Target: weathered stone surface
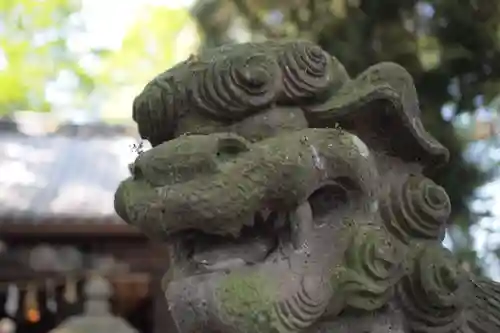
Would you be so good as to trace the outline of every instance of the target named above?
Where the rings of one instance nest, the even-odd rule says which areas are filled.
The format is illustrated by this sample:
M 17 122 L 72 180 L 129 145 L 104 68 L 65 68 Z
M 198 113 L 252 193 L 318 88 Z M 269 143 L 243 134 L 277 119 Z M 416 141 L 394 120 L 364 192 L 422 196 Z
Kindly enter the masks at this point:
M 153 148 L 141 154 L 131 166 L 131 177 L 123 181 L 116 193 L 115 208 L 120 216 L 152 237 L 170 243 L 171 267 L 165 278 L 165 293 L 180 333 L 208 332 L 237 333 L 294 332 L 396 332 L 401 333 L 500 332 L 500 286 L 492 281 L 479 279 L 462 270 L 447 250 L 441 245 L 451 207 L 446 191 L 425 176 L 424 172 L 448 161 L 448 150 L 423 129 L 415 87 L 408 72 L 394 63 L 382 63 L 372 66 L 355 78 L 350 78 L 341 64 L 316 45 L 301 40 L 225 46 L 193 56 L 154 78 L 134 100 L 133 115 L 142 137 L 152 142 Z

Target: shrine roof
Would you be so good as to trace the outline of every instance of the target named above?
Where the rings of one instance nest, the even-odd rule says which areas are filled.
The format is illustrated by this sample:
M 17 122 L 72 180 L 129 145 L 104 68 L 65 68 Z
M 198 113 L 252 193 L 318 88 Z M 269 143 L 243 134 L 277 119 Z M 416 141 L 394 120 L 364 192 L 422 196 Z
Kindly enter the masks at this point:
M 139 141 L 123 127 L 98 123 L 90 125 L 65 124 L 50 133 L 31 135 L 25 134 L 13 126 L 0 126 L 0 224 L 45 224 L 70 223 L 123 224 L 124 222 L 115 214 L 113 204 L 114 192 L 121 180 L 128 176 L 128 164 L 133 161 L 136 155 L 131 147 Z

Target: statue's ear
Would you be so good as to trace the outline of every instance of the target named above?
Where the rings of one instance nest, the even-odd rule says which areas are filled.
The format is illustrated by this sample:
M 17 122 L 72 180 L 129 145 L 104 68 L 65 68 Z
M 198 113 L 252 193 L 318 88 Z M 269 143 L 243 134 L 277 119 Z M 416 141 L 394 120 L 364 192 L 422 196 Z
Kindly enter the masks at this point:
M 420 117 L 420 110 L 416 90 L 410 75 L 403 67 L 393 63 L 380 63 L 369 68 L 353 80 L 347 82 L 325 102 L 317 105 L 303 107 L 310 126 L 315 127 L 332 127 L 338 125 L 348 131 L 355 133 L 374 150 L 383 152 L 401 158 L 406 161 L 420 162 L 425 166 L 447 163 L 449 156 L 448 150 L 443 146 L 424 129 Z

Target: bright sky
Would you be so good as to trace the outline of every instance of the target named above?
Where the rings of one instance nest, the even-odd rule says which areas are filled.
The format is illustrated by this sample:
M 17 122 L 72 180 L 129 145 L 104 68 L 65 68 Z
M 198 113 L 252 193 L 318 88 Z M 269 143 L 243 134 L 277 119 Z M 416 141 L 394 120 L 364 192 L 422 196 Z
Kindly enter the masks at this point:
M 81 0 L 82 9 L 78 18 L 83 20 L 85 31 L 76 31 L 66 42 L 71 51 L 81 55 L 80 64 L 90 72 L 93 67 L 98 65 L 97 59 L 89 53 L 89 50 L 102 48 L 116 50 L 120 49 L 123 38 L 142 13 L 143 8 L 153 6 L 161 6 L 173 8 L 189 8 L 196 0 L 104 0 Z M 129 91 L 124 88 L 117 89 L 112 97 L 107 98 L 106 103 L 98 96 L 89 96 L 88 101 L 89 105 L 86 110 L 72 109 L 72 96 L 69 92 L 76 83 L 73 77 L 69 75 L 62 75 L 54 82 L 48 83 L 46 91 L 47 97 L 53 104 L 53 110 L 58 116 L 75 121 L 87 121 L 91 118 L 104 116 L 114 118 L 123 118 L 123 110 L 128 110 L 136 91 Z M 184 51 L 179 48 L 179 52 Z
M 121 41 L 129 27 L 137 17 L 142 7 L 150 5 L 157 6 L 165 6 L 173 8 L 188 7 L 194 3 L 194 0 L 104 0 L 82 0 L 82 14 L 85 24 L 89 31 L 85 43 L 92 43 L 93 46 L 104 46 L 108 48 L 119 48 Z M 114 14 L 110 18 L 110 13 Z

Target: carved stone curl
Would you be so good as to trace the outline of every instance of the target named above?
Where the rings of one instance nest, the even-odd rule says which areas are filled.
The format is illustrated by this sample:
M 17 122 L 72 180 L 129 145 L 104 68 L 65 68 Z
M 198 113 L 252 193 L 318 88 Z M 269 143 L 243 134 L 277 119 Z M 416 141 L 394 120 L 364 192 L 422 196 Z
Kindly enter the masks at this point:
M 285 44 L 281 56 L 278 57 L 283 73 L 283 89 L 278 102 L 285 104 L 292 104 L 309 99 L 316 98 L 323 95 L 334 83 L 338 79 L 333 71 L 333 62 L 332 57 L 315 44 L 306 42 Z
M 221 119 L 242 119 L 257 110 L 261 110 L 268 107 L 271 103 L 275 102 L 281 83 L 281 72 L 275 59 L 265 54 L 251 54 L 246 57 L 225 60 L 217 62 L 205 69 L 195 72 L 196 77 L 190 91 L 195 108 Z
M 385 229 L 377 226 L 361 227 L 356 234 L 350 247 L 346 252 L 346 267 L 345 280 L 342 285 L 342 289 L 346 294 L 346 306 L 356 309 L 361 309 L 367 311 L 374 311 L 386 305 L 393 295 L 393 287 L 398 280 L 402 275 L 402 264 L 404 257 L 404 249 L 395 242 Z
M 458 265 L 447 250 L 435 245 L 424 246 L 417 256 L 412 272 L 398 284 L 398 298 L 410 324 L 411 332 L 420 333 L 448 333 L 455 332 L 464 324 L 462 316 L 465 305 L 465 288 L 463 272 L 459 271 Z
M 414 175 L 410 175 L 402 184 L 398 183 L 390 188 L 390 193 L 386 199 L 382 200 L 380 207 L 380 214 L 388 229 L 402 241 L 408 243 L 415 239 L 438 239 L 443 240 L 447 219 L 451 211 L 451 207 L 449 198 L 445 190 L 426 177 Z

